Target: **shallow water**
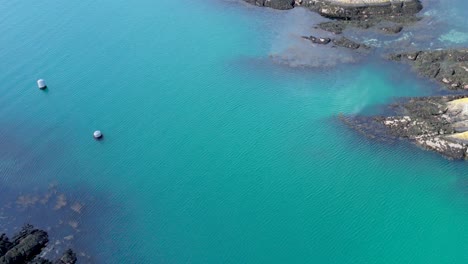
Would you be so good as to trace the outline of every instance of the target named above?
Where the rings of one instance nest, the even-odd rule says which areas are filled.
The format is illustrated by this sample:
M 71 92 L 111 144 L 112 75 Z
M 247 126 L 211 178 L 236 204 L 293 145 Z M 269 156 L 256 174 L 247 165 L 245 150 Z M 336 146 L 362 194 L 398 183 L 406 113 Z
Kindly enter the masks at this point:
M 38 209 L 2 211 L 7 222 L 15 214 L 15 227 L 35 217 L 40 227 L 54 226 L 60 219 L 70 216 L 72 200 L 85 204 L 78 220 L 80 229 L 69 244 L 92 256 L 92 261 L 100 263 L 311 263 L 466 263 L 468 259 L 468 193 L 466 163 L 449 161 L 405 143 L 389 144 L 372 142 L 340 124 L 336 117 L 340 114 L 372 113 L 395 98 L 431 94 L 436 88 L 434 84 L 415 76 L 404 66 L 381 61 L 376 53 L 350 64 L 321 68 L 293 67 L 277 63 L 270 56 L 277 52 L 289 57 L 288 47 L 299 47 L 298 34 L 309 30 L 306 22 L 315 19 L 315 15 L 299 10 L 283 12 L 249 6 L 237 1 L 186 1 L 182 6 L 170 2 L 106 0 L 70 2 L 51 0 L 46 2 L 3 1 L 0 5 L 0 70 L 0 90 L 0 167 L 3 199 L 14 203 L 20 195 L 46 193 L 50 183 L 57 183 L 59 192 L 68 195 L 69 203 L 62 209 L 47 208 L 52 212 L 36 217 Z M 453 0 L 454 8 L 437 10 L 452 14 L 450 21 L 441 19 L 441 31 L 450 31 L 456 18 L 462 16 L 466 2 Z M 66 225 L 50 231 L 54 237 L 66 236 L 71 230 Z M 45 78 L 49 87 L 47 91 L 39 91 L 34 84 L 37 78 Z M 101 129 L 106 137 L 100 143 L 93 140 L 92 131 Z M 298 14 L 298 28 L 290 27 L 291 14 Z M 468 32 L 466 24 L 458 23 L 457 31 Z M 3 227 L 10 233 L 14 227 Z

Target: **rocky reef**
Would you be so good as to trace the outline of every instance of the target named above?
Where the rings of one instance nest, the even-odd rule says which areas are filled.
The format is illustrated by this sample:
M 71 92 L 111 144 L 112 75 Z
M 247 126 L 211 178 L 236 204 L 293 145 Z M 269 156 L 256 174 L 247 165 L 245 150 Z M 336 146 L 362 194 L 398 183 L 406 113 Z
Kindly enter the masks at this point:
M 395 115 L 387 116 L 375 116 L 371 117 L 357 116 L 340 117 L 344 123 L 368 137 L 375 139 L 406 139 L 425 149 L 434 151 L 450 159 L 463 160 L 468 159 L 468 95 L 464 94 L 457 95 L 437 96 L 411 98 L 402 102 L 395 103 L 390 106 Z M 410 64 L 414 71 L 441 84 L 446 88 L 452 90 L 463 90 L 468 89 L 468 49 L 450 49 L 446 50 L 430 50 L 392 54 L 388 56 L 389 60 L 406 62 Z
M 468 49 L 451 49 L 447 50 L 435 50 L 408 52 L 389 55 L 390 60 L 406 62 L 412 65 L 412 68 L 421 75 L 435 80 L 449 89 L 453 90 L 464 89 L 464 90 L 468 89 Z
M 346 28 L 352 27 L 366 29 L 376 27 L 384 33 L 390 34 L 394 34 L 398 33 L 402 30 L 403 26 L 419 20 L 415 15 L 422 10 L 422 5 L 419 0 L 294 0 L 243 0 L 249 3 L 259 6 L 283 10 L 291 9 L 295 7 L 303 7 L 311 10 L 325 17 L 332 19 L 331 21 L 321 23 L 317 26 L 324 30 L 339 34 L 343 32 Z
M 77 258 L 75 253 L 69 249 L 58 259 L 54 261 L 51 261 L 41 257 L 41 253 L 46 247 L 49 240 L 47 232 L 35 228 L 31 225 L 25 225 L 20 232 L 19 232 L 10 239 L 4 234 L 0 235 L 0 263 L 5 264 L 23 263 L 38 264 L 73 264 L 77 262 Z
M 340 119 L 350 127 L 370 138 L 377 139 L 407 139 L 419 146 L 425 149 L 437 152 L 448 158 L 460 160 L 468 159 L 468 95 L 452 95 L 450 96 L 438 96 L 411 98 L 403 102 L 395 103 L 390 106 L 395 114 L 391 116 L 377 116 L 367 117 L 361 116 L 347 117 L 341 116 Z
M 367 49 L 371 48 L 367 46 L 367 45 L 356 42 L 350 39 L 345 37 L 335 38 L 333 39 L 325 37 L 306 36 L 302 36 L 302 38 L 309 40 L 313 43 L 316 44 L 326 45 L 330 43 L 334 44 L 333 45 L 332 47 L 341 47 L 353 50 L 356 50 L 360 48 Z
M 378 16 L 390 16 L 411 15 L 418 12 L 423 8 L 419 0 L 243 0 L 247 2 L 258 6 L 269 7 L 276 9 L 285 10 L 300 6 L 308 8 L 326 17 L 351 20 L 356 19 L 368 18 Z
M 350 20 L 356 20 L 369 19 L 377 17 L 393 17 L 411 15 L 418 13 L 423 8 L 419 0 L 341 0 L 300 0 L 295 2 L 295 6 L 303 6 L 317 12 L 323 16 L 331 18 Z
M 245 2 L 259 6 L 272 8 L 282 10 L 292 9 L 294 6 L 295 5 L 295 1 L 293 0 L 244 0 Z

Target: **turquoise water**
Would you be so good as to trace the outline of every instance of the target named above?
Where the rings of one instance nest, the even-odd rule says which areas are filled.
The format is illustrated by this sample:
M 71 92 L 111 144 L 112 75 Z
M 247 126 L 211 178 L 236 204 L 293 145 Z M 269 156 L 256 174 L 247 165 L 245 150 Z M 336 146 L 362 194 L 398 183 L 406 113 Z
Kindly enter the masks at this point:
M 407 144 L 375 143 L 341 125 L 336 117 L 340 114 L 372 113 L 399 97 L 431 94 L 435 86 L 412 75 L 407 68 L 371 58 L 346 66 L 323 68 L 293 68 L 273 62 L 268 56 L 296 43 L 294 38 L 277 40 L 289 30 L 289 13 L 256 8 L 234 1 L 187 1 L 183 3 L 142 0 L 133 1 L 107 0 L 73 2 L 49 0 L 32 2 L 4 1 L 0 3 L 0 70 L 0 136 L 0 167 L 2 188 L 26 192 L 44 189 L 53 181 L 73 195 L 87 198 L 74 246 L 91 254 L 93 263 L 468 263 L 468 176 L 465 162 L 452 162 Z M 61 215 L 51 214 L 36 220 L 41 228 L 56 223 Z M 50 88 L 45 92 L 37 90 L 34 82 L 43 77 Z M 97 129 L 104 131 L 104 141 L 95 142 L 91 133 Z M 466 3 L 459 2 L 459 15 Z

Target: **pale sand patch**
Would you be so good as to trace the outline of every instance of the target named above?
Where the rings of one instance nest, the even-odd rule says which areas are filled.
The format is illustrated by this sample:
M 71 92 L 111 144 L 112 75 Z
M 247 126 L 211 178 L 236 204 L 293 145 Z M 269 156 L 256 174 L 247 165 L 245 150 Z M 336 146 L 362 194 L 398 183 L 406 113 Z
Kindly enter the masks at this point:
M 466 132 L 464 132 L 455 134 L 448 136 L 450 137 L 462 140 L 468 140 L 468 131 Z
M 462 104 L 468 104 L 468 96 L 467 98 L 463 98 L 455 100 L 449 102 L 449 104 L 457 105 Z

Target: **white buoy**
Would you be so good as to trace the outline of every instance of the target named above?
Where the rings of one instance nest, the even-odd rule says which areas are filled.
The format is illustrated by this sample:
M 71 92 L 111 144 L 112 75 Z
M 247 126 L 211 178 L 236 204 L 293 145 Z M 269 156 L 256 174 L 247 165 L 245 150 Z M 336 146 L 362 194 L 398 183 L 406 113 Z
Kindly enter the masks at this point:
M 39 89 L 43 89 L 47 88 L 47 87 L 44 80 L 43 79 L 39 79 L 38 81 L 37 79 L 37 84 Z
M 103 137 L 101 136 L 103 136 L 101 131 L 98 130 L 94 132 L 93 135 L 95 139 L 99 139 Z

